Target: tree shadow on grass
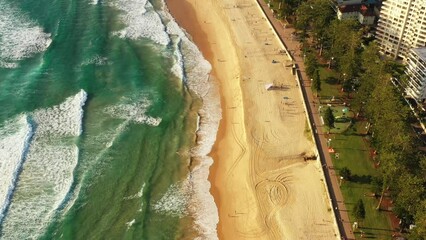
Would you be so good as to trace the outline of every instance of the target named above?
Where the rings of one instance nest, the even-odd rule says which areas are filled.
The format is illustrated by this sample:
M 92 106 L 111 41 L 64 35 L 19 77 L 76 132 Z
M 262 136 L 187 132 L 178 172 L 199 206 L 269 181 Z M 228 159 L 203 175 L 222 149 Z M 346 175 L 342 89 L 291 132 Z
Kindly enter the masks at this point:
M 335 119 L 335 123 L 346 123 L 351 121 L 351 119 L 347 117 L 343 116 L 344 117 L 336 117 Z
M 394 230 L 390 229 L 377 228 L 363 227 L 360 229 L 365 229 L 377 231 L 392 232 L 394 232 Z
M 353 182 L 363 184 L 370 184 L 372 180 L 372 176 L 370 175 L 360 175 L 362 176 L 355 174 L 351 176 L 350 180 Z
M 335 147 L 333 148 L 337 151 L 338 149 L 339 151 L 344 150 L 353 150 L 365 152 L 370 151 L 362 148 L 358 148 L 344 147 Z
M 325 79 L 325 82 L 328 84 L 334 85 L 339 83 L 337 82 L 339 82 L 337 78 L 333 77 L 329 77 Z

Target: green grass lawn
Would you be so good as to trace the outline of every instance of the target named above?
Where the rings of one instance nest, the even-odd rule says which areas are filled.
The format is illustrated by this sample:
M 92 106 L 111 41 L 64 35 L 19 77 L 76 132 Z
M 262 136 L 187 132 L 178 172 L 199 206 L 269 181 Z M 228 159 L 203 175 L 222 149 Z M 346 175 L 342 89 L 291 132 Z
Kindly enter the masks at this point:
M 331 108 L 335 117 L 335 119 L 334 128 L 330 129 L 326 127 L 330 133 L 342 133 L 346 131 L 351 125 L 352 118 L 354 117 L 354 112 L 350 111 L 344 114 L 342 110 L 347 107 L 340 105 L 333 105 Z M 325 105 L 321 105 L 321 114 L 324 118 L 324 113 L 326 108 L 329 106 Z
M 319 70 L 320 70 L 321 86 L 321 90 L 319 94 L 321 98 L 326 99 L 330 99 L 334 96 L 335 98 L 339 98 L 342 94 L 340 91 L 341 88 L 339 83 L 338 82 L 339 77 L 338 74 L 333 71 L 330 70 L 326 67 L 320 67 Z
M 360 239 L 360 230 L 364 231 L 365 237 L 375 239 L 391 239 L 392 231 L 388 215 L 386 212 L 375 210 L 379 200 L 370 195 L 372 192 L 371 178 L 379 174 L 375 168 L 373 162 L 370 158 L 370 152 L 367 146 L 364 142 L 362 136 L 357 134 L 365 132 L 365 121 L 357 124 L 344 133 L 332 135 L 331 145 L 339 155 L 338 159 L 335 158 L 335 154 L 332 154 L 333 162 L 335 168 L 338 173 L 342 167 L 346 167 L 351 170 L 352 177 L 352 181 L 344 181 L 341 186 L 342 193 L 352 222 L 356 221 L 352 215 L 352 209 L 354 205 L 359 199 L 363 200 L 366 211 L 366 216 L 365 220 L 361 222 L 361 229 L 355 231 L 356 237 Z

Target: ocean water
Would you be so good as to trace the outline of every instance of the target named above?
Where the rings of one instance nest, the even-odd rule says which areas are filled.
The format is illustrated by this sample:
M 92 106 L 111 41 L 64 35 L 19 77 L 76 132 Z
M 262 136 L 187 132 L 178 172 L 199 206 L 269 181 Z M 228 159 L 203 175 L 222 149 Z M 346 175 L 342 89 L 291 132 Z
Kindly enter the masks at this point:
M 209 191 L 208 169 L 213 161 L 207 156 L 214 141 L 220 117 L 220 107 L 216 88 L 209 74 L 211 67 L 185 33 L 174 21 L 162 0 L 37 0 L 0 0 L 0 239 L 216 239 L 217 211 Z

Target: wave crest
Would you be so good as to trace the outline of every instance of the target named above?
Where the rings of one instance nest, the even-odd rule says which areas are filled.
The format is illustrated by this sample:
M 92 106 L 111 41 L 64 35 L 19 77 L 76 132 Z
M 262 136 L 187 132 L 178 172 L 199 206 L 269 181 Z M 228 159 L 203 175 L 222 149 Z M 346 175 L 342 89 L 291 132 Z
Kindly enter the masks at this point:
M 157 43 L 165 46 L 169 43 L 170 39 L 165 30 L 164 26 L 160 17 L 157 12 L 155 12 L 151 3 L 147 0 L 118 0 L 108 3 L 112 6 L 122 11 L 121 19 L 124 24 L 126 24 L 126 27 L 119 31 L 113 33 L 122 38 L 128 38 L 132 39 L 147 38 L 152 40 Z
M 79 150 L 75 142 L 77 137 L 81 134 L 82 130 L 83 107 L 87 98 L 87 93 L 82 90 L 74 96 L 68 98 L 61 104 L 50 108 L 37 110 L 30 115 L 34 124 L 34 134 L 29 144 L 28 152 L 21 172 L 10 204 L 2 226 L 2 237 L 5 239 L 22 239 L 35 238 L 39 237 L 47 226 L 57 209 L 65 202 L 73 181 L 73 172 L 78 162 Z
M 135 122 L 133 123 L 146 124 L 152 126 L 158 126 L 161 122 L 162 118 L 147 116 L 146 113 L 151 105 L 150 101 L 144 98 L 143 98 L 133 103 L 122 103 L 108 107 L 104 111 L 112 117 L 120 119 Z
M 186 213 L 187 205 L 189 201 L 191 191 L 189 190 L 191 186 L 190 186 L 188 180 L 183 182 L 179 182 L 171 185 L 163 196 L 156 202 L 151 206 L 152 209 L 160 213 L 164 214 L 168 214 L 174 216 L 183 217 Z
M 0 67 L 7 68 L 16 68 L 17 66 L 16 62 L 25 58 L 31 57 L 36 53 L 44 51 L 49 47 L 52 41 L 50 33 L 46 33 L 41 27 L 36 25 L 36 23 L 32 21 L 23 13 L 3 1 L 0 4 Z
M 6 127 L 0 128 L 0 180 L 0 225 L 4 217 L 6 211 L 9 206 L 12 194 L 15 188 L 19 173 L 26 156 L 28 149 L 30 140 L 33 134 L 33 129 L 27 119 L 27 116 L 22 115 L 5 124 Z

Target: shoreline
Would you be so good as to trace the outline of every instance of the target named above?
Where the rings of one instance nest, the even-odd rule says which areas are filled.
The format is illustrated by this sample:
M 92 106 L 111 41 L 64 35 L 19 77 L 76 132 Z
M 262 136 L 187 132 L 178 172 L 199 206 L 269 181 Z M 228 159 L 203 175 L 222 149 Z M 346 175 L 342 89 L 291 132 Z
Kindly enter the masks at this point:
M 326 188 L 318 162 L 308 163 L 302 158 L 316 152 L 315 146 L 304 135 L 306 115 L 300 90 L 288 65 L 288 57 L 277 53 L 282 47 L 276 34 L 269 24 L 256 0 L 247 1 L 243 3 L 233 0 L 223 3 L 192 0 L 167 0 L 166 5 L 177 22 L 191 35 L 192 39 L 212 66 L 212 74 L 219 84 L 222 113 L 222 118 L 210 156 L 214 159 L 208 180 L 211 184 L 210 192 L 213 196 L 219 213 L 217 232 L 220 239 L 245 239 L 249 238 L 264 239 L 299 239 L 303 238 L 320 239 L 338 238 L 338 231 L 333 224 L 333 218 L 330 212 Z M 269 83 L 284 86 L 283 91 L 267 91 L 264 86 Z
M 217 175 L 220 163 L 216 160 L 218 157 L 218 142 L 223 139 L 227 128 L 226 125 L 228 117 L 228 113 L 225 109 L 226 101 L 224 95 L 222 94 L 223 90 L 223 80 L 220 78 L 226 78 L 225 74 L 218 74 L 219 69 L 222 70 L 219 65 L 219 60 L 216 61 L 216 56 L 212 49 L 212 43 L 209 43 L 209 40 L 199 22 L 196 11 L 193 5 L 187 1 L 166 0 L 167 7 L 178 24 L 191 36 L 191 40 L 195 43 L 202 53 L 205 58 L 209 61 L 212 66 L 211 76 L 215 79 L 215 83 L 218 87 L 221 94 L 219 95 L 222 112 L 222 117 L 220 121 L 220 125 L 216 135 L 216 140 L 209 155 L 214 161 L 209 170 L 208 180 L 211 184 L 209 191 L 213 197 L 217 208 L 221 208 L 221 197 L 218 189 L 214 182 Z M 224 239 L 224 235 L 221 229 L 219 220 L 216 230 L 219 239 Z M 205 24 L 210 24 L 205 21 L 202 22 Z M 209 32 L 212 32 L 211 28 Z

